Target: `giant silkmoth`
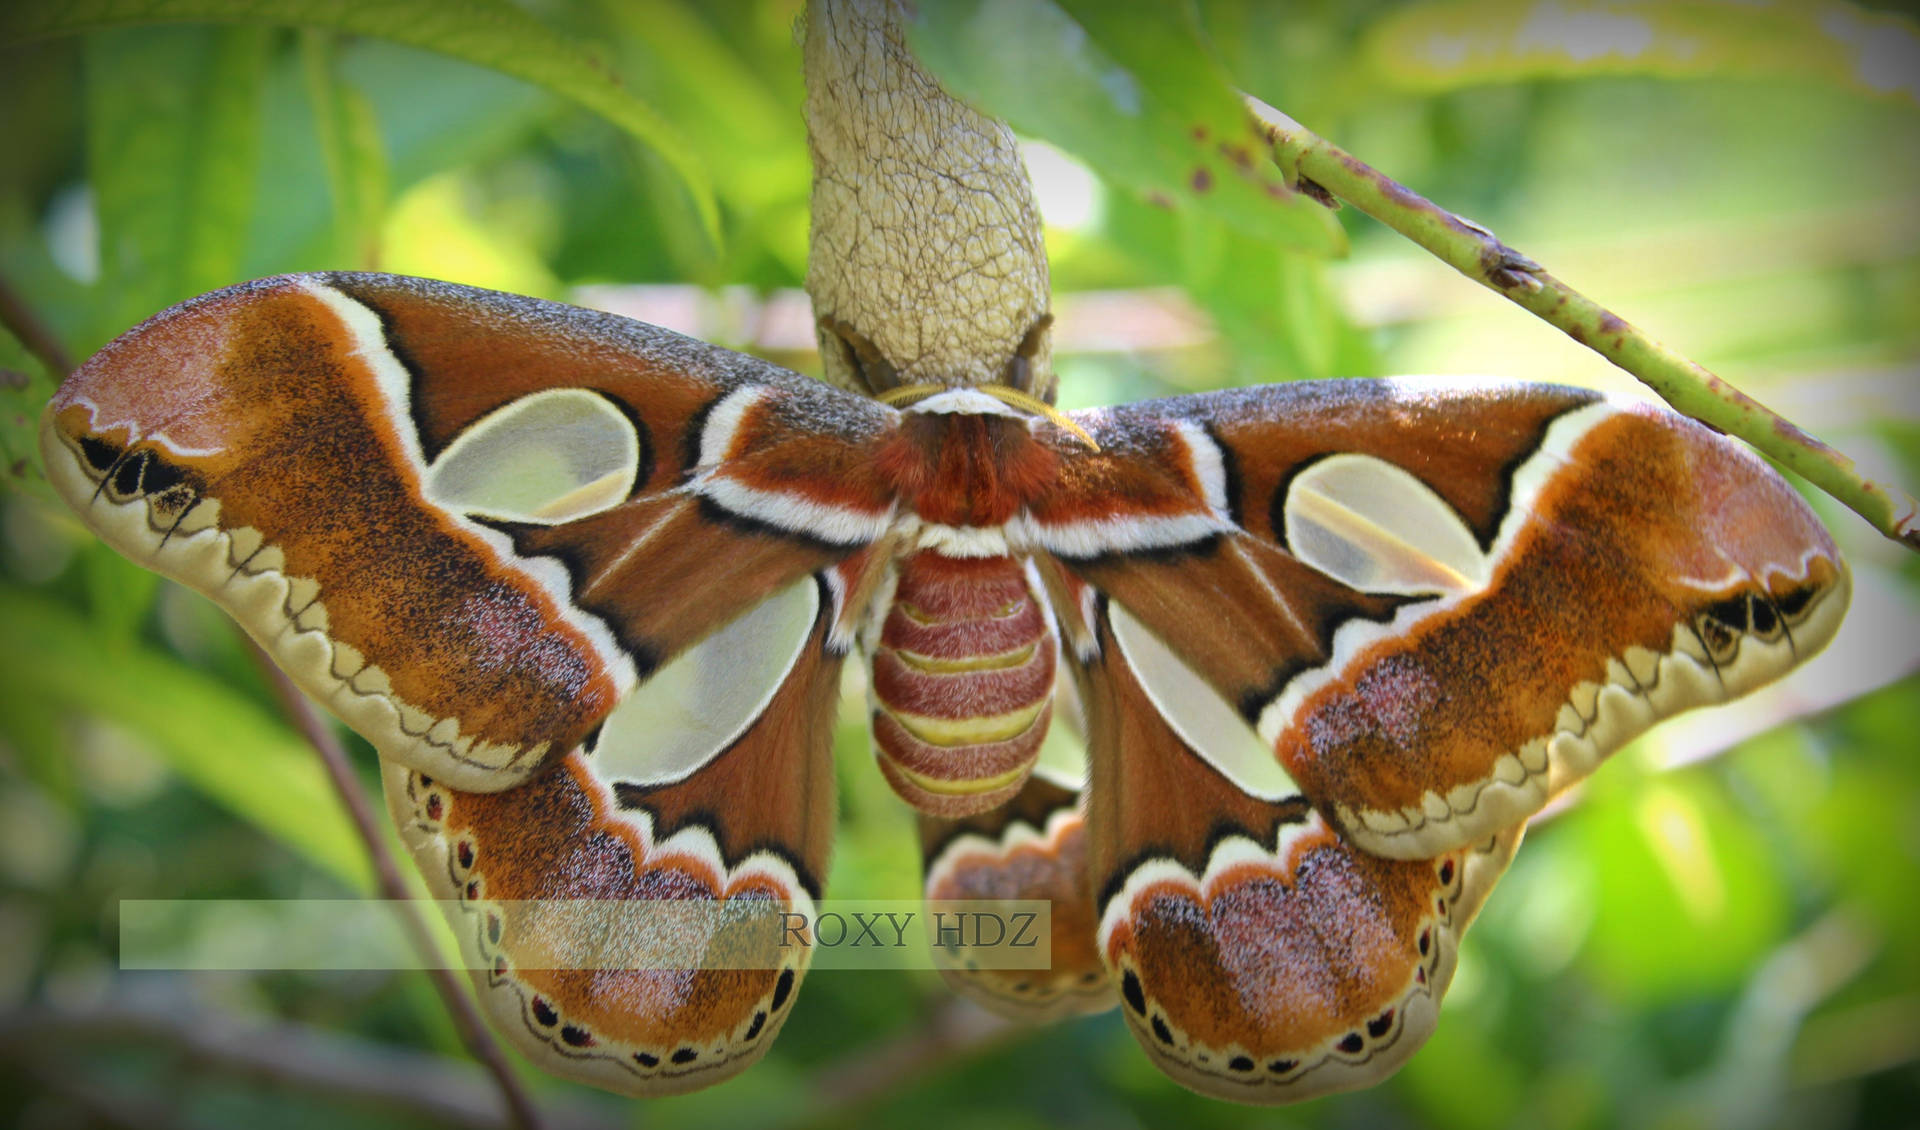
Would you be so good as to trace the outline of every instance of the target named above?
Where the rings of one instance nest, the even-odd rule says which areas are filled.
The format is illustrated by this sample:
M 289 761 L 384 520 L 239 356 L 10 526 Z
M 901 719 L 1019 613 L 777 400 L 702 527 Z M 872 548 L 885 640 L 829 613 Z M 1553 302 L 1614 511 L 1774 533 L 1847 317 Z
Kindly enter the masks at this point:
M 1665 412 L 1564 387 L 1349 381 L 1241 389 L 1062 415 L 1046 403 L 1017 349 L 992 382 L 916 389 L 872 369 L 870 399 L 651 326 L 553 303 L 390 275 L 327 274 L 277 277 L 213 293 L 162 313 L 100 351 L 58 391 L 42 428 L 47 473 L 62 496 L 120 552 L 219 601 L 290 675 L 379 748 L 392 814 L 437 894 L 461 902 L 478 984 L 500 1030 L 556 1072 L 638 1095 L 682 1091 L 728 1077 L 764 1054 L 791 1009 L 805 957 L 760 969 L 550 969 L 537 966 L 542 899 L 819 900 L 834 820 L 828 733 L 844 660 L 869 664 L 877 765 L 921 817 L 928 895 L 1053 899 L 1054 967 L 1043 975 L 954 972 L 956 985 L 1002 1011 L 1036 1018 L 1117 1005 L 1155 1063 L 1196 1090 L 1244 1101 L 1281 1101 L 1373 1082 L 1401 1064 L 1430 1032 L 1465 928 L 1514 852 L 1527 818 L 1656 718 L 1743 693 L 1801 661 L 1831 638 L 1847 604 L 1848 572 L 1818 520 L 1761 460 L 1706 428 Z M 1065 724 L 1085 735 L 1086 780 L 1034 771 L 1042 735 Z
M 1011 134 L 947 95 L 910 58 L 892 3 L 812 3 L 803 32 L 815 177 L 809 280 L 832 385 L 617 316 L 454 285 L 379 274 L 286 275 L 220 291 L 166 311 L 99 351 L 57 392 L 41 431 L 48 478 L 85 521 L 124 554 L 217 600 L 301 686 L 379 749 L 392 815 L 437 896 L 452 901 L 481 995 L 502 1033 L 555 1072 L 635 1095 L 680 1092 L 732 1076 L 766 1052 L 793 1006 L 808 951 L 750 968 L 710 960 L 728 920 L 688 934 L 681 968 L 554 968 L 549 906 L 586 900 L 670 900 L 725 907 L 810 906 L 822 897 L 834 819 L 830 734 L 843 663 L 866 664 L 877 769 L 918 813 L 928 896 L 1051 899 L 1050 971 L 949 970 L 956 987 L 1004 1013 L 1037 1019 L 1116 1006 L 1156 1064 L 1190 1087 L 1230 1099 L 1272 1103 L 1367 1084 L 1393 1071 L 1431 1031 L 1466 927 L 1509 861 L 1528 818 L 1660 716 L 1737 695 L 1783 672 L 1831 639 L 1848 601 L 1847 567 L 1801 499 L 1757 457 L 1704 427 L 1662 411 L 1564 387 L 1365 380 L 1250 388 L 1067 414 L 1053 408 L 1045 246 Z M 1035 768 L 1050 728 L 1082 738 L 1086 768 Z

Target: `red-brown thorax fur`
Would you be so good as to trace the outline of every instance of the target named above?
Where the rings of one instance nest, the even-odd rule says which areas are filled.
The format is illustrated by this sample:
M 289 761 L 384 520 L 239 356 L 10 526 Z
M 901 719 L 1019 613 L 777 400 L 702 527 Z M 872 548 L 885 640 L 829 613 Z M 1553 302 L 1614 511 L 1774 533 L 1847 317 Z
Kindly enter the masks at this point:
M 879 472 L 894 484 L 903 503 L 927 522 L 944 525 L 993 527 L 1006 523 L 1029 501 L 1052 486 L 1059 468 L 1056 453 L 1034 439 L 1025 420 L 1001 415 L 923 414 L 908 412 L 896 434 L 878 454 Z

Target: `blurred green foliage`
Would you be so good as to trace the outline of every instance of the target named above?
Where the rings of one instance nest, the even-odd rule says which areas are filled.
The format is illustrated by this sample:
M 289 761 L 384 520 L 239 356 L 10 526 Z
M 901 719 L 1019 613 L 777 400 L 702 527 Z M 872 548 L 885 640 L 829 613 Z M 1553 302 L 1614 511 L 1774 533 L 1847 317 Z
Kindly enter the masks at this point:
M 1185 6 L 923 2 L 916 42 L 954 87 L 1095 170 L 1036 149 L 1053 263 L 1062 309 L 1096 291 L 1197 307 L 1202 331 L 1116 350 L 1096 324 L 1057 356 L 1070 406 L 1237 383 L 1397 371 L 1495 373 L 1620 385 L 1600 362 L 1354 215 L 1266 201 L 1220 146 L 1231 89 L 1246 89 L 1431 197 L 1480 220 L 1569 280 L 1900 481 L 1920 480 L 1920 35 L 1909 17 L 1843 5 L 1387 3 L 1204 0 Z M 563 298 L 587 283 L 744 287 L 749 313 L 708 331 L 724 344 L 756 344 L 754 310 L 804 276 L 808 174 L 793 0 L 359 3 L 13 4 L 0 17 L 0 275 L 77 358 L 153 311 L 202 290 L 277 271 L 368 266 Z M 1620 755 L 1569 809 L 1539 825 L 1469 939 L 1437 1036 L 1388 1086 L 1251 1118 L 1275 1126 L 1913 1126 L 1920 1103 L 1920 696 L 1915 680 L 1917 563 L 1827 506 L 1862 584 L 1854 636 L 1770 703 L 1661 732 Z M 459 1080 L 486 1109 L 485 1081 L 441 1061 L 460 1052 L 419 974 L 118 974 L 114 906 L 121 897 L 345 897 L 368 889 L 367 869 L 337 805 L 219 613 L 111 555 L 49 501 L 30 437 L 56 376 L 12 336 L 0 337 L 0 1119 L 23 1127 L 112 1123 L 115 1109 L 151 1110 L 187 1125 L 422 1125 L 444 1120 L 401 1103 L 175 1059 L 165 1040 L 116 1030 L 42 1034 L 20 1024 L 32 1011 L 152 1003 L 185 1020 L 294 1021 Z M 1113 1015 L 892 1060 L 928 1042 L 948 998 L 931 974 L 816 973 L 770 1058 L 731 1084 L 680 1099 L 630 1104 L 532 1074 L 541 1102 L 608 1125 L 1239 1126 L 1249 1112 L 1191 1096 L 1153 1070 Z M 846 897 L 906 897 L 918 888 L 910 819 L 871 767 L 856 709 L 839 730 L 842 826 L 830 890 Z M 1196 161 L 1236 190 L 1193 191 Z M 1725 757 L 1667 767 L 1743 737 Z

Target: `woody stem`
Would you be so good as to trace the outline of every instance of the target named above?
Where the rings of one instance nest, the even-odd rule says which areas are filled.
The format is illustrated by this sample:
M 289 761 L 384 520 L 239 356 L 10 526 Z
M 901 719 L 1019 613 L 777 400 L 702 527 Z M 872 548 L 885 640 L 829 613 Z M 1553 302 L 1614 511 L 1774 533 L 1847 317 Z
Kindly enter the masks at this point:
M 1336 197 L 1399 232 L 1469 278 L 1509 299 L 1639 379 L 1678 411 L 1743 440 L 1847 506 L 1889 538 L 1920 552 L 1920 506 L 1910 495 L 1865 477 L 1850 459 L 1670 347 L 1663 344 L 1557 278 L 1538 263 L 1501 242 L 1492 232 L 1427 200 L 1270 107 L 1249 98 L 1249 107 L 1268 132 L 1275 160 L 1292 185 L 1330 204 Z

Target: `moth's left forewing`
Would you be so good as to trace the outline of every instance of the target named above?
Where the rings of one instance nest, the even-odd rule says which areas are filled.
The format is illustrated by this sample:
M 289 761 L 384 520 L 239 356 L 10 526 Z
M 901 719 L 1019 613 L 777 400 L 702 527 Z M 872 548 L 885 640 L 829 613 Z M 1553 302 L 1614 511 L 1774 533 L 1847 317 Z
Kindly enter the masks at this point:
M 224 606 L 300 684 L 366 736 L 386 755 L 466 790 L 504 789 L 580 742 L 641 679 L 760 600 L 868 545 L 891 519 L 892 496 L 866 468 L 893 413 L 756 360 L 612 316 L 509 295 L 396 276 L 335 274 L 279 277 L 214 293 L 166 311 L 107 346 L 63 385 L 47 412 L 41 440 L 51 481 L 84 520 L 135 561 L 191 585 Z

